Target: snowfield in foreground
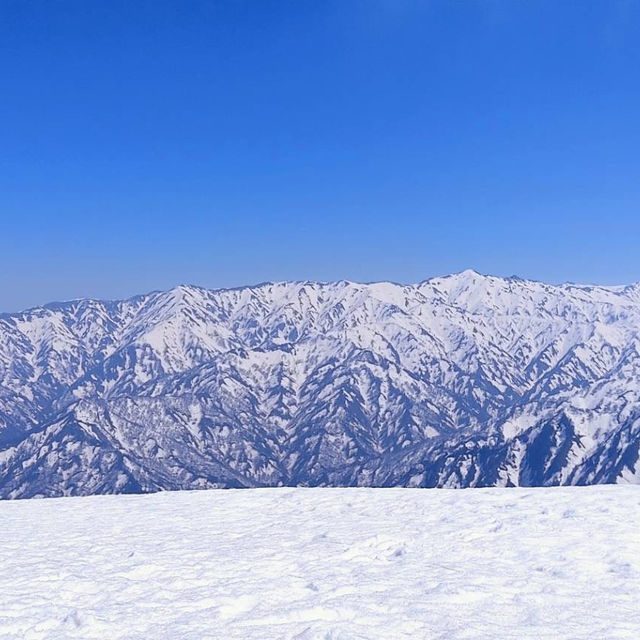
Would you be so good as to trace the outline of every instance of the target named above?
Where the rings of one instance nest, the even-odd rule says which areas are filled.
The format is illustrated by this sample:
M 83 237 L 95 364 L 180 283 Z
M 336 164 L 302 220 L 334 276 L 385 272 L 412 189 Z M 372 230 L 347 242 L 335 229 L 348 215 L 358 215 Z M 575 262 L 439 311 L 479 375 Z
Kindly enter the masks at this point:
M 581 488 L 432 490 L 392 489 L 269 489 L 184 492 L 0 502 L 0 636 L 4 638 L 299 638 L 537 638 L 640 638 L 640 488 L 631 486 L 596 486 Z

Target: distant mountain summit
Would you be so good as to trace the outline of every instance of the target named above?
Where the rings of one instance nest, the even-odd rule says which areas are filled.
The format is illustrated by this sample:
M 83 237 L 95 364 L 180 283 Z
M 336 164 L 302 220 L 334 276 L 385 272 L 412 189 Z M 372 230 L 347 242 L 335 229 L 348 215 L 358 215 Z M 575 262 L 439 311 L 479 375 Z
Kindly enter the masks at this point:
M 504 279 L 467 271 L 414 285 L 294 282 L 224 290 L 185 286 L 115 302 L 84 300 L 53 304 L 0 317 L 0 498 L 156 491 L 166 489 L 295 485 L 456 487 L 640 482 L 640 286 L 551 285 L 512 277 Z

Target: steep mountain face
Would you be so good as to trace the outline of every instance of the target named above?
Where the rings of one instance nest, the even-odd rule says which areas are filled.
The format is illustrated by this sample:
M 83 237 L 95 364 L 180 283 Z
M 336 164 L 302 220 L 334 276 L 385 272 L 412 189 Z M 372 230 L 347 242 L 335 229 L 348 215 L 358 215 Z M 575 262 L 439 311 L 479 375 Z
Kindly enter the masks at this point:
M 86 300 L 55 304 L 0 317 L 0 497 L 9 498 L 190 488 L 296 485 L 344 485 L 456 487 L 640 482 L 640 287 L 555 286 L 513 278 L 501 279 L 469 271 L 408 286 L 385 283 L 283 283 L 216 291 L 184 286 L 119 302 Z

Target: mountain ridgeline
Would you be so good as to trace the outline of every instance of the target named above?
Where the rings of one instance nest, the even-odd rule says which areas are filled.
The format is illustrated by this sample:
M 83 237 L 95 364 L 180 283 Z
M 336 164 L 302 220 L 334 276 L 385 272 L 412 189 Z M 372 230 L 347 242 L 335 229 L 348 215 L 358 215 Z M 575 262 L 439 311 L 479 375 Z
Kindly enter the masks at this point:
M 180 489 L 281 486 L 398 486 L 425 487 L 534 486 L 640 482 L 640 285 L 613 287 L 547 284 L 515 278 L 499 278 L 468 271 L 414 285 L 296 282 L 223 290 L 182 287 L 115 302 L 84 300 L 51 304 L 24 312 L 0 315 L 0 498 L 144 492 Z

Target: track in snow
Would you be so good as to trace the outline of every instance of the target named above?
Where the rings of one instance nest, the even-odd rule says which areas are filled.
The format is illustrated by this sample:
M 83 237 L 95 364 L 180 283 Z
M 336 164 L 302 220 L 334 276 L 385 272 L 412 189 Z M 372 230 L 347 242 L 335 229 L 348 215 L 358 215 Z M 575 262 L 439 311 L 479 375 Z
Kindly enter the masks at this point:
M 0 502 L 0 638 L 261 638 L 450 638 L 640 638 L 640 487 L 600 486 L 586 488 L 434 490 L 388 489 L 273 489 L 210 491 Z

